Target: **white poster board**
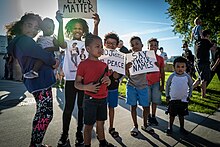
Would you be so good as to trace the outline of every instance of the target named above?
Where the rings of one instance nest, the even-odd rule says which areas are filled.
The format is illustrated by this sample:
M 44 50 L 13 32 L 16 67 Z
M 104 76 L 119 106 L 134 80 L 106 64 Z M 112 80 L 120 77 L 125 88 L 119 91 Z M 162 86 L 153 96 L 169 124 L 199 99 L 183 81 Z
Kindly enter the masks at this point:
M 93 14 L 96 13 L 97 13 L 97 0 L 58 0 L 58 8 L 60 12 L 61 13 L 62 13 L 64 18 L 85 18 L 92 19 Z
M 127 59 L 126 63 L 130 62 L 132 63 L 132 67 L 129 69 L 130 75 L 135 75 L 144 73 L 151 72 L 159 71 L 159 69 L 155 64 L 156 61 L 157 63 L 155 52 L 151 50 L 152 51 L 143 51 L 135 52 L 127 54 L 126 53 Z
M 0 35 L 0 53 L 4 54 L 8 52 L 7 51 L 6 48 L 8 44 L 7 40 L 7 36 Z
M 125 54 L 120 52 L 121 51 L 109 49 L 104 49 L 104 53 L 103 54 L 99 59 L 107 64 L 108 64 L 109 69 L 113 69 L 112 70 L 117 72 L 118 73 L 125 75 L 125 56 L 126 58 Z

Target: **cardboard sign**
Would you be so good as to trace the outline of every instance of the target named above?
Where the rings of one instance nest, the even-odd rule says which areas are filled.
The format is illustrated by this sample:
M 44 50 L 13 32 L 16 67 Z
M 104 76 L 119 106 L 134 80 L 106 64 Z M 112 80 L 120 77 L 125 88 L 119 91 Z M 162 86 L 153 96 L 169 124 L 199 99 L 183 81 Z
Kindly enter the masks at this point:
M 7 36 L 0 35 L 0 53 L 4 53 L 3 54 L 7 53 L 7 52 L 6 48 L 8 44 L 7 40 Z
M 132 63 L 132 67 L 129 69 L 130 75 L 135 75 L 144 73 L 151 72 L 159 71 L 159 69 L 155 64 L 156 61 L 157 63 L 155 52 L 153 51 L 141 51 L 139 52 L 135 52 L 127 54 L 126 53 L 127 58 L 126 61 L 127 59 L 126 63 L 130 62 Z
M 62 13 L 64 18 L 87 18 L 92 19 L 93 14 L 96 13 L 97 13 L 97 0 L 58 0 L 58 5 L 60 12 L 61 13 Z
M 109 69 L 113 69 L 112 70 L 117 72 L 118 73 L 125 75 L 125 54 L 124 54 L 117 50 L 108 49 L 104 49 L 104 53 L 103 54 L 99 59 L 104 62 L 108 64 Z

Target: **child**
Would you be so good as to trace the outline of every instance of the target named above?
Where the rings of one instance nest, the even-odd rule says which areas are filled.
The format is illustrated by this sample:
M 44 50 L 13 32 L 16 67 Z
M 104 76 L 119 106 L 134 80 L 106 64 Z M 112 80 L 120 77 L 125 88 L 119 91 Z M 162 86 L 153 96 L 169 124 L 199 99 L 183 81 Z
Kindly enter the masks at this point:
M 109 112 L 109 133 L 115 138 L 119 136 L 119 134 L 115 129 L 113 126 L 114 120 L 114 112 L 115 114 L 114 108 L 117 107 L 118 103 L 118 92 L 119 80 L 122 76 L 122 74 L 118 74 L 118 73 L 114 71 L 109 77 L 111 81 L 111 85 L 108 86 L 108 97 L 107 97 Z M 112 32 L 106 34 L 104 40 L 104 46 L 108 49 L 114 49 L 114 51 L 117 47 L 119 42 L 119 38 L 118 35 Z
M 146 77 L 147 78 L 148 86 L 149 102 L 152 103 L 151 107 L 152 111 L 152 117 L 150 114 L 148 117 L 148 121 L 150 125 L 158 125 L 158 121 L 156 119 L 156 113 L 157 105 L 160 104 L 161 104 L 161 94 L 164 89 L 165 74 L 164 69 L 164 61 L 163 57 L 160 56 L 156 54 L 156 53 L 158 49 L 159 43 L 157 39 L 156 38 L 152 38 L 148 40 L 148 49 L 150 50 L 154 50 L 155 52 L 156 57 L 157 61 L 157 64 L 159 68 L 159 71 L 157 72 L 148 73 Z
M 196 52 L 198 45 L 198 41 L 202 39 L 203 37 L 204 39 L 204 37 L 202 33 L 203 29 L 202 28 L 202 20 L 198 17 L 196 17 L 194 21 L 195 26 L 192 28 L 191 35 L 191 42 L 195 41 L 194 42 L 194 54 L 196 54 Z
M 35 60 L 42 60 L 43 62 L 42 68 L 39 69 L 39 77 L 34 79 L 24 79 L 24 84 L 28 91 L 28 92 L 32 93 L 35 99 L 36 103 L 36 112 L 32 124 L 32 130 L 30 146 L 28 147 L 48 147 L 48 145 L 43 145 L 42 142 L 47 129 L 53 117 L 53 106 L 52 85 L 56 82 L 54 74 L 53 69 L 58 67 L 59 61 L 54 58 L 52 54 L 42 49 L 33 39 L 37 35 L 39 31 L 39 26 L 42 22 L 41 18 L 38 14 L 30 13 L 25 13 L 20 20 L 12 23 L 6 26 L 7 30 L 7 35 L 15 36 L 13 40 L 9 44 L 7 48 L 8 52 L 12 55 L 14 59 L 18 60 L 18 61 L 23 73 L 30 70 L 33 65 Z
M 74 107 L 76 99 L 76 94 L 77 96 L 78 114 L 78 121 L 77 126 L 76 139 L 75 141 L 76 145 L 82 145 L 84 141 L 82 132 L 83 126 L 83 107 L 82 109 L 83 102 L 84 92 L 75 88 L 74 84 L 78 65 L 81 61 L 79 56 L 78 54 L 76 60 L 70 60 L 72 59 L 71 53 L 72 49 L 72 45 L 76 43 L 76 47 L 77 47 L 80 54 L 81 50 L 85 48 L 85 42 L 83 41 L 82 40 L 86 33 L 88 33 L 89 29 L 87 22 L 83 19 L 79 18 L 68 21 L 65 27 L 67 37 L 71 40 L 64 40 L 63 29 L 63 21 L 62 14 L 58 11 L 57 10 L 56 17 L 56 18 L 59 23 L 59 27 L 58 36 L 59 46 L 64 49 L 65 49 L 65 53 L 63 66 L 63 70 L 65 77 L 65 106 L 64 108 L 62 121 L 63 125 L 62 129 L 62 133 L 61 137 L 58 142 L 58 146 L 63 146 L 67 145 L 68 141 L 69 141 L 68 136 L 69 127 L 71 119 L 71 117 Z M 98 34 L 98 25 L 100 20 L 98 14 L 94 14 L 94 34 Z M 88 56 L 88 52 L 84 52 L 84 53 L 86 55 L 86 59 Z
M 37 43 L 44 49 L 48 51 L 53 53 L 54 55 L 54 51 L 59 51 L 59 49 L 56 38 L 52 36 L 50 36 L 54 34 L 54 31 L 55 25 L 53 21 L 53 20 L 49 18 L 45 18 L 40 26 L 40 27 L 43 32 L 43 36 L 41 36 L 37 39 Z M 44 63 L 40 60 L 37 60 L 34 65 L 32 70 L 24 74 L 24 78 L 30 79 L 37 78 L 38 76 L 38 72 L 41 67 L 43 64 Z
M 180 127 L 180 132 L 186 135 L 188 133 L 184 128 L 184 116 L 187 115 L 188 115 L 188 106 L 189 98 L 191 97 L 192 93 L 192 84 L 193 82 L 190 76 L 185 72 L 186 70 L 187 59 L 186 59 L 183 57 L 179 57 L 175 59 L 173 64 L 174 68 L 174 73 L 172 73 L 169 77 L 167 81 L 166 88 L 166 94 L 167 102 L 169 102 L 168 111 L 170 119 L 169 120 L 167 132 L 167 135 L 171 135 L 172 133 L 172 126 L 176 115 L 180 116 L 179 117 Z
M 100 143 L 99 147 L 107 147 L 114 146 L 105 140 L 104 127 L 104 121 L 107 120 L 107 105 L 106 98 L 108 94 L 108 90 L 107 87 L 111 82 L 108 76 L 106 76 L 106 72 L 107 64 L 98 60 L 98 58 L 102 55 L 103 51 L 102 46 L 102 42 L 101 38 L 95 35 L 89 34 L 86 38 L 85 42 L 85 46 L 88 53 L 89 53 L 89 57 L 85 60 L 80 63 L 77 70 L 75 85 L 76 88 L 85 91 L 84 112 L 84 122 L 85 126 L 84 131 L 84 141 L 85 147 L 90 147 L 91 145 L 91 138 L 93 126 L 96 121 L 96 128 L 98 136 Z
M 138 132 L 137 113 L 136 111 L 137 107 L 137 101 L 139 102 L 139 106 L 140 104 L 143 108 L 143 126 L 141 127 L 142 129 L 143 130 L 149 133 L 154 133 L 154 131 L 151 127 L 147 125 L 147 117 L 149 114 L 149 110 L 148 91 L 146 78 L 146 74 L 142 74 L 134 75 L 130 76 L 129 71 L 130 66 L 131 68 L 131 63 L 127 63 L 126 66 L 126 75 L 128 76 L 128 80 L 126 88 L 127 89 L 126 94 L 127 101 L 125 102 L 130 105 L 131 105 L 131 114 L 134 125 L 130 132 L 132 136 L 137 136 L 139 131 Z M 132 46 L 132 51 L 135 52 L 142 51 L 143 44 L 140 38 L 136 36 L 133 36 L 130 40 L 131 48 Z

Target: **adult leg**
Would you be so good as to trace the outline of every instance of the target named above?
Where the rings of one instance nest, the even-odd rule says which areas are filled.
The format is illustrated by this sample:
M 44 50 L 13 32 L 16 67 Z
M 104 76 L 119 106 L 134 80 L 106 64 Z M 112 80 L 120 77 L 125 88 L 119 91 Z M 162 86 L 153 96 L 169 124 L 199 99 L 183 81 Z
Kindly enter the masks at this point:
M 203 80 L 201 85 L 202 93 L 202 97 L 205 98 L 206 96 L 206 83 L 208 82 Z
M 48 126 L 52 119 L 53 115 L 53 107 L 52 94 L 52 90 L 50 87 L 49 89 L 40 91 L 38 92 L 33 93 L 34 97 L 35 97 L 37 109 L 35 115 L 34 119 L 33 120 L 33 124 L 31 142 L 31 147 L 33 146 L 34 147 L 38 145 L 41 145 L 45 134 Z

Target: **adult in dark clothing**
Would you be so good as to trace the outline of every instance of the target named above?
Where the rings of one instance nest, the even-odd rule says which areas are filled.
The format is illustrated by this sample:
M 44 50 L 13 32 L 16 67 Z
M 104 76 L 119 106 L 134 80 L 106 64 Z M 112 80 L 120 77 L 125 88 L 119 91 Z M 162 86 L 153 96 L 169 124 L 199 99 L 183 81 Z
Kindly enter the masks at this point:
M 216 45 L 213 45 L 209 39 L 210 33 L 208 30 L 204 30 L 203 33 L 204 38 L 199 41 L 198 42 L 198 49 L 196 51 L 196 61 L 199 77 L 194 83 L 193 86 L 193 88 L 196 88 L 201 82 L 202 93 L 202 97 L 206 97 L 206 88 L 207 82 L 210 78 L 211 74 L 210 63 L 210 50 L 214 50 L 216 49 Z
M 127 54 L 125 53 L 130 53 L 130 51 L 123 45 L 123 41 L 121 40 L 119 40 L 118 47 L 120 52 Z
M 213 78 L 216 73 L 217 73 L 218 78 L 220 81 L 220 47 L 217 47 L 215 55 L 213 61 L 213 65 L 211 67 L 211 76 L 208 82 L 207 83 L 207 88 L 209 84 Z

